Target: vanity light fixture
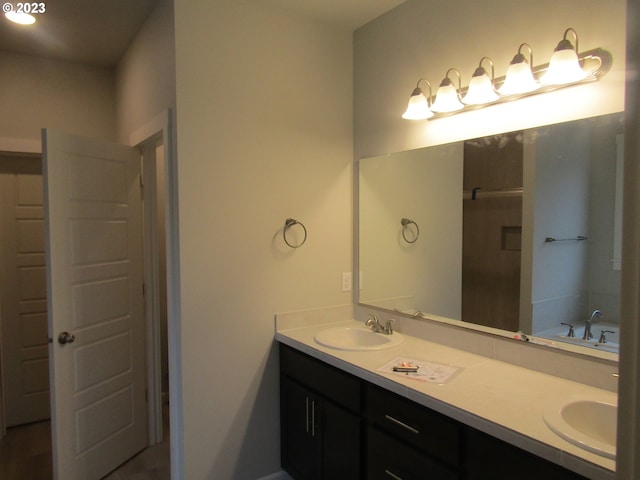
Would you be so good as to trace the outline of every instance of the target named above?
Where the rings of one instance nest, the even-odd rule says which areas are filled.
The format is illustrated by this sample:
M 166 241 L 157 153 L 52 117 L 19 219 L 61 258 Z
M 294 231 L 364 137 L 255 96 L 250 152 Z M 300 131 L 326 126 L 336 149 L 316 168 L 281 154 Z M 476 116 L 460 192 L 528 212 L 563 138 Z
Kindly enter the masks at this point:
M 522 43 L 519 47 L 517 53 L 513 58 L 507 70 L 505 81 L 498 90 L 499 94 L 504 96 L 531 92 L 539 88 L 540 85 L 534 78 L 532 70 L 533 60 L 533 52 L 531 47 L 526 43 Z M 522 48 L 526 46 L 529 51 L 529 63 L 521 52 Z
M 434 113 L 430 109 L 429 99 L 432 95 L 432 91 L 430 82 L 422 77 L 417 83 L 415 88 L 412 93 L 406 110 L 401 118 L 413 120 L 423 120 L 434 116 Z M 426 98 L 420 86 L 421 81 L 427 83 L 429 90 L 429 96 Z
M 464 108 L 464 104 L 461 103 L 459 94 L 459 90 L 461 90 L 461 76 L 459 71 L 454 68 L 449 68 L 446 73 L 445 77 L 441 82 L 437 92 L 435 100 L 431 107 L 431 112 L 448 113 L 460 110 Z M 449 76 L 452 71 L 456 73 L 458 77 L 458 89 L 455 88 Z
M 564 33 L 563 38 L 558 44 L 554 51 L 549 63 L 549 67 L 544 75 L 541 77 L 540 82 L 544 85 L 566 84 L 583 80 L 587 75 L 580 65 L 578 57 L 578 36 L 576 32 L 573 28 L 567 28 Z M 575 50 L 571 42 L 566 38 L 569 32 L 573 33 L 576 45 Z
M 493 61 L 487 56 L 481 58 L 479 65 L 473 74 L 466 94 L 462 99 L 462 103 L 469 105 L 478 105 L 490 103 L 499 99 L 499 97 L 494 88 L 494 66 Z M 482 61 L 487 60 L 491 66 L 491 76 L 490 78 L 486 70 L 482 67 Z
M 434 98 L 431 97 L 431 86 L 427 80 L 421 77 L 411 96 L 408 107 L 402 117 L 411 120 L 423 120 L 484 107 L 528 96 L 552 91 L 569 86 L 598 80 L 610 70 L 612 62 L 612 55 L 599 47 L 579 54 L 577 32 L 572 28 L 566 28 L 563 38 L 558 44 L 548 64 L 533 66 L 533 50 L 528 43 L 520 44 L 518 51 L 511 61 L 505 76 L 494 78 L 494 62 L 488 57 L 482 57 L 468 87 L 462 87 L 460 71 L 451 67 L 442 81 Z M 418 85 L 425 81 L 429 86 L 430 96 L 426 97 Z M 452 71 L 459 77 L 457 90 L 449 76 Z M 491 63 L 491 78 L 483 66 L 485 60 Z M 570 32 L 574 36 L 575 48 L 567 37 Z M 529 52 L 529 62 L 521 50 L 526 47 Z

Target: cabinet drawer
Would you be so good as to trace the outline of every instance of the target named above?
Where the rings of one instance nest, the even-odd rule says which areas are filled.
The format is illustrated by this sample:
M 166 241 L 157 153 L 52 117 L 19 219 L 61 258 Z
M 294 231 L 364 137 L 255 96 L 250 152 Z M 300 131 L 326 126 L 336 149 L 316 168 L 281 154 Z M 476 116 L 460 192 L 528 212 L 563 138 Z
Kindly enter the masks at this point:
M 361 406 L 361 383 L 357 378 L 349 374 L 280 343 L 280 364 L 281 372 L 322 395 L 324 397 L 354 412 L 360 412 Z
M 403 441 L 453 466 L 458 466 L 461 462 L 461 450 L 463 431 L 462 425 L 440 414 L 409 400 L 375 386 L 367 385 L 367 416 L 369 420 L 383 430 L 392 434 Z
M 366 479 L 371 480 L 457 480 L 459 477 L 455 470 L 448 468 L 434 460 L 430 457 L 382 432 L 374 427 L 369 427 L 367 433 L 368 444 L 367 449 L 367 468 Z

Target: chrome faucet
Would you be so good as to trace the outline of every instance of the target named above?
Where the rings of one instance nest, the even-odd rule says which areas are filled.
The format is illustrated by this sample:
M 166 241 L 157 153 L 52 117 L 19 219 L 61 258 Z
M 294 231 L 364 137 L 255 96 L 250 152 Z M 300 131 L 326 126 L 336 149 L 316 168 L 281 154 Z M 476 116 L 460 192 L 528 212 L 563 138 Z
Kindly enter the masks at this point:
M 599 318 L 602 316 L 601 311 L 597 309 L 592 312 L 590 319 L 585 322 L 585 329 L 583 337 L 583 340 L 589 340 L 593 339 L 593 336 L 591 330 L 592 323 L 595 321 L 593 320 Z
M 369 319 L 365 321 L 365 326 L 370 327 L 374 332 L 379 333 L 390 335 L 394 332 L 391 325 L 395 320 L 391 319 L 387 321 L 384 327 L 380 324 L 378 318 L 373 314 L 369 314 Z

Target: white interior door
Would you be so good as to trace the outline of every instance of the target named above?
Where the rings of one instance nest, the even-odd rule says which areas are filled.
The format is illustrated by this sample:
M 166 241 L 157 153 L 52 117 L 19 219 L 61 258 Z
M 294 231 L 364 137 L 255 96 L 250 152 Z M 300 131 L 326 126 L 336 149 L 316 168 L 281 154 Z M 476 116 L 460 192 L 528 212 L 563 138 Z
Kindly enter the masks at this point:
M 42 170 L 41 157 L 36 157 L 0 155 L 0 313 L 2 364 L 2 380 L 4 392 L 5 424 L 9 427 L 49 418 L 49 391 L 44 236 Z
M 45 191 L 45 233 L 47 245 L 47 279 L 49 314 L 51 405 L 54 477 L 59 480 L 94 480 L 102 477 L 146 446 L 145 358 L 143 296 L 142 223 L 140 180 L 140 157 L 136 149 L 43 130 L 43 168 Z

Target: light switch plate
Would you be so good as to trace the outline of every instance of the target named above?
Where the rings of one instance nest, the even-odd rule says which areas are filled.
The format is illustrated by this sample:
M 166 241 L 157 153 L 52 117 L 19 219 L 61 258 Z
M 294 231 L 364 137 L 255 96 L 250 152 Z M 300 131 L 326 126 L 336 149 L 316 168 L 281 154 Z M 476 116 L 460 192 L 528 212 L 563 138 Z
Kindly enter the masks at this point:
M 342 274 L 342 292 L 348 292 L 352 291 L 352 273 L 350 272 L 345 272 L 343 273 Z

